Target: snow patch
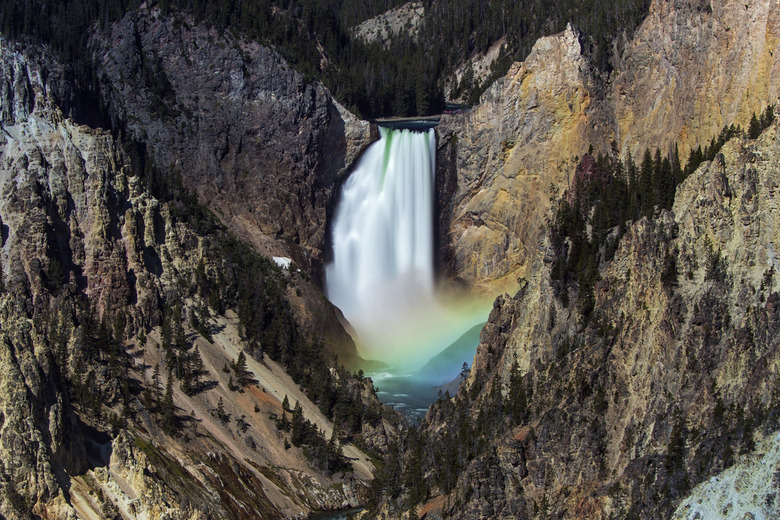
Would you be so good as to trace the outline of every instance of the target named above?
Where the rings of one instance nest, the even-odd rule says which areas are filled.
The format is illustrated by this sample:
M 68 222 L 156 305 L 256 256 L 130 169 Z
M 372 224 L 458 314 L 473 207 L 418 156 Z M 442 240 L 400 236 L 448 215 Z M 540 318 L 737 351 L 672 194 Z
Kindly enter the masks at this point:
M 279 257 L 275 256 L 274 255 L 273 260 L 277 265 L 278 266 L 283 269 L 289 270 L 292 261 L 291 258 L 287 257 Z

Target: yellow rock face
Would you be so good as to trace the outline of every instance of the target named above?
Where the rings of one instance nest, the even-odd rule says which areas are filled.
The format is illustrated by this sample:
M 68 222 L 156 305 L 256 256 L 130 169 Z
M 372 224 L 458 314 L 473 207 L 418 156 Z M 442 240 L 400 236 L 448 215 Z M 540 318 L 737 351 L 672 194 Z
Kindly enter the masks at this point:
M 736 124 L 746 128 L 753 112 L 759 113 L 780 96 L 780 8 L 776 2 L 766 0 L 755 2 L 716 1 L 700 10 L 686 3 L 654 1 L 648 16 L 627 45 L 610 78 L 592 69 L 582 54 L 576 30 L 570 27 L 560 34 L 539 39 L 525 62 L 514 64 L 506 76 L 484 93 L 479 105 L 464 115 L 443 117 L 439 130 L 440 146 L 454 148 L 456 185 L 442 228 L 450 234 L 443 239 L 448 273 L 486 297 L 516 290 L 532 256 L 540 252 L 540 239 L 552 196 L 567 189 L 578 160 L 592 144 L 595 152 L 640 156 L 647 147 L 667 153 L 677 144 L 684 163 L 692 147 L 707 145 L 725 125 Z
M 737 124 L 745 128 L 753 112 L 761 112 L 767 104 L 777 102 L 780 82 L 780 55 L 776 53 L 780 34 L 780 13 L 777 2 L 765 0 L 750 3 L 721 0 L 712 2 L 711 9 L 698 10 L 688 6 L 676 6 L 674 2 L 653 2 L 649 15 L 629 45 L 610 90 L 611 101 L 615 106 L 616 132 L 621 150 L 638 155 L 646 148 L 668 150 L 677 141 L 682 160 L 686 159 L 691 148 L 706 144 L 726 125 Z
M 759 406 L 776 406 L 773 394 L 780 384 L 780 351 L 777 347 L 779 297 L 777 249 L 780 242 L 780 122 L 775 122 L 756 139 L 732 138 L 712 161 L 705 162 L 678 187 L 673 209 L 633 222 L 620 240 L 613 259 L 602 267 L 594 295 L 597 320 L 583 322 L 574 304 L 563 305 L 555 293 L 549 262 L 537 259 L 528 268 L 525 281 L 515 297 L 499 296 L 484 328 L 472 367 L 460 395 L 469 394 L 474 418 L 491 402 L 492 389 L 501 388 L 507 398 L 513 372 L 518 369 L 533 390 L 533 409 L 517 427 L 498 427 L 484 453 L 492 455 L 471 463 L 450 499 L 473 481 L 492 481 L 486 475 L 504 474 L 483 487 L 481 497 L 459 502 L 450 515 L 454 518 L 477 518 L 486 495 L 496 504 L 492 518 L 515 518 L 510 513 L 546 500 L 548 517 L 563 511 L 571 519 L 626 518 L 630 510 L 645 518 L 713 518 L 728 505 L 736 518 L 749 517 L 745 512 L 760 511 L 764 518 L 778 518 L 778 509 L 768 484 L 776 466 L 777 446 L 761 442 L 757 432 L 777 430 L 758 425 Z M 693 485 L 702 483 L 671 517 L 674 500 L 683 499 L 684 489 L 669 503 L 644 497 L 661 497 L 671 479 L 667 463 L 647 463 L 652 460 L 674 459 Z M 688 430 L 685 456 L 675 455 L 673 438 L 678 412 Z M 748 435 L 727 437 L 728 428 L 740 428 L 748 421 Z M 444 420 L 428 426 L 434 436 L 448 427 Z M 663 274 L 673 264 L 673 277 Z
M 507 75 L 484 94 L 479 105 L 467 114 L 457 134 L 457 162 L 458 186 L 455 194 L 449 240 L 452 245 L 453 271 L 478 293 L 487 295 L 516 290 L 518 278 L 524 275 L 529 259 L 539 248 L 540 227 L 550 207 L 551 187 L 567 186 L 569 172 L 573 172 L 576 157 L 583 154 L 591 143 L 604 146 L 604 139 L 595 129 L 604 127 L 592 115 L 599 113 L 590 109 L 593 97 L 587 62 L 582 56 L 577 32 L 571 26 L 561 34 L 540 39 L 525 62 L 514 64 Z M 443 141 L 456 123 L 445 117 L 440 128 Z

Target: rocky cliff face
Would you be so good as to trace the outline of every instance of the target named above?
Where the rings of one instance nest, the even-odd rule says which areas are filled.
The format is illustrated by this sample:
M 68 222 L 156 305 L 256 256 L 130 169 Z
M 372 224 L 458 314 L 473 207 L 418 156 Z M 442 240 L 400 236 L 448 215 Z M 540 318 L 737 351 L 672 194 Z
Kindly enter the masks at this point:
M 672 518 L 676 520 L 693 520 L 699 518 L 744 518 L 748 510 L 755 520 L 776 518 L 778 511 L 775 503 L 777 497 L 775 473 L 778 466 L 780 453 L 780 438 L 776 434 L 759 438 L 756 450 L 747 455 L 740 456 L 736 464 L 712 478 L 696 486 L 690 495 L 677 507 Z
M 224 222 L 260 250 L 291 257 L 300 265 L 317 271 L 321 267 L 328 233 L 326 226 L 344 175 L 359 153 L 378 136 L 367 122 L 358 120 L 336 102 L 322 86 L 306 80 L 271 49 L 192 24 L 184 15 L 172 19 L 144 9 L 129 14 L 111 27 L 107 35 L 97 31 L 91 39 L 102 94 L 115 128 L 124 128 L 133 139 L 145 144 L 149 160 L 165 170 L 180 171 L 185 181 Z
M 682 157 L 686 158 L 691 148 L 707 144 L 724 126 L 734 124 L 746 127 L 752 113 L 760 113 L 768 103 L 776 103 L 780 94 L 780 58 L 776 55 L 780 38 L 780 9 L 775 2 L 765 0 L 749 3 L 720 0 L 711 2 L 653 1 L 647 18 L 628 45 L 610 87 L 610 98 L 615 112 L 614 137 L 624 154 L 630 152 L 637 156 L 647 148 L 666 151 L 677 142 Z
M 265 255 L 290 257 L 313 278 L 314 284 L 305 284 L 294 303 L 300 321 L 315 336 L 325 335 L 327 345 L 342 363 L 352 366 L 358 359 L 352 339 L 340 323 L 343 319 L 315 285 L 322 286 L 321 267 L 327 255 L 328 225 L 341 185 L 350 166 L 365 147 L 377 137 L 375 127 L 357 119 L 337 103 L 321 85 L 308 82 L 271 49 L 189 23 L 186 17 L 169 18 L 144 9 L 127 15 L 105 32 L 94 32 L 90 45 L 95 58 L 104 112 L 111 118 L 111 127 L 123 129 L 125 137 L 135 142 L 146 168 L 155 167 L 168 176 L 181 175 L 185 187 L 194 190 L 202 201 L 231 231 Z
M 503 287 L 514 287 L 535 256 L 542 223 L 549 208 L 550 186 L 565 186 L 575 156 L 585 151 L 591 142 L 600 143 L 608 130 L 606 124 L 596 119 L 598 113 L 593 106 L 598 91 L 587 62 L 582 56 L 578 32 L 570 26 L 563 34 L 540 39 L 525 62 L 514 64 L 505 78 L 499 80 L 483 94 L 479 105 L 464 115 L 443 117 L 438 129 L 440 151 L 437 160 L 437 176 L 450 184 L 440 216 L 442 259 L 445 271 L 452 277 L 459 278 L 479 292 L 490 294 Z
M 312 510 L 344 507 L 364 502 L 373 467 L 366 456 L 351 443 L 345 425 L 336 426 L 288 374 L 297 338 L 306 338 L 306 326 L 320 329 L 318 311 L 305 303 L 311 285 L 301 273 L 279 270 L 257 257 L 253 306 L 263 306 L 263 318 L 276 316 L 263 345 L 249 344 L 244 313 L 233 296 L 246 289 L 237 266 L 254 256 L 179 188 L 176 194 L 160 200 L 149 192 L 155 178 L 109 132 L 80 125 L 63 115 L 57 102 L 67 98 L 66 71 L 43 50 L 0 42 L 0 227 L 2 234 L 0 269 L 0 449 L 2 488 L 0 515 L 6 518 L 116 518 L 238 518 L 253 510 L 265 519 L 303 515 Z M 342 450 L 350 462 L 338 472 L 317 465 L 307 444 L 294 445 L 274 418 L 292 414 L 281 403 L 301 404 L 298 428 L 305 418 Z M 352 399 L 367 421 L 351 426 L 352 432 L 366 430 L 364 442 L 382 451 L 388 437 L 371 384 L 352 381 L 344 370 L 328 372 L 333 383 L 354 389 Z M 284 365 L 261 353 L 283 342 L 287 353 Z M 244 350 L 251 352 L 244 375 L 232 367 Z M 185 383 L 186 374 L 196 374 L 195 383 Z M 326 359 L 313 350 L 308 359 Z M 306 318 L 300 326 L 291 316 Z
M 639 156 L 647 148 L 670 152 L 677 143 L 683 162 L 692 148 L 707 145 L 726 124 L 746 127 L 752 114 L 777 101 L 780 69 L 776 47 L 780 37 L 778 5 L 768 0 L 749 5 L 730 1 L 704 3 L 657 0 L 652 3 L 649 15 L 626 46 L 609 78 L 593 71 L 582 56 L 578 33 L 570 27 L 560 35 L 540 39 L 525 62 L 517 64 L 483 95 L 479 105 L 465 114 L 444 117 L 439 128 L 439 174 L 450 187 L 441 217 L 443 266 L 448 274 L 489 295 L 514 290 L 536 253 L 551 194 L 568 188 L 573 167 L 592 144 L 597 153 Z
M 778 429 L 777 386 L 780 381 L 780 295 L 777 291 L 778 203 L 780 136 L 775 124 L 756 140 L 732 139 L 714 160 L 703 165 L 678 188 L 673 210 L 634 223 L 620 242 L 613 260 L 601 266 L 601 280 L 596 284 L 594 317 L 584 323 L 578 312 L 555 296 L 548 264 L 541 260 L 533 264 L 515 297 L 500 296 L 483 331 L 471 374 L 454 401 L 440 401 L 428 415 L 424 429 L 428 446 L 447 445 L 454 438 L 470 439 L 476 447 L 449 492 L 438 498 L 438 507 L 453 518 L 666 518 L 692 487 L 735 463 L 739 454 L 754 451 L 759 429 L 771 431 Z M 426 475 L 432 496 L 442 492 L 441 464 L 463 452 L 432 453 Z M 770 517 L 778 514 L 775 492 L 759 498 Z M 464 433 L 456 411 L 469 406 L 466 421 L 473 426 L 472 434 Z
M 3 197 L 0 206 L 2 237 L 2 284 L 5 288 L 0 296 L 2 363 L 2 397 L 0 401 L 0 435 L 4 496 L 2 514 L 12 519 L 37 503 L 51 503 L 56 510 L 63 502 L 63 489 L 67 488 L 68 475 L 84 471 L 87 463 L 85 441 L 71 403 L 62 369 L 55 360 L 55 352 L 45 346 L 45 332 L 29 318 L 45 304 L 36 295 L 46 281 L 44 274 L 49 265 L 40 261 L 48 258 L 48 250 L 60 239 L 65 247 L 76 246 L 83 256 L 83 237 L 57 236 L 54 230 L 63 231 L 61 216 L 74 210 L 64 197 L 59 207 L 53 200 L 53 193 L 62 194 L 65 182 L 73 181 L 75 195 L 85 207 L 84 189 L 86 161 L 98 156 L 108 164 L 116 151 L 104 140 L 96 139 L 80 150 L 72 134 L 73 126 L 59 123 L 61 115 L 51 103 L 47 90 L 41 83 L 42 70 L 39 64 L 30 64 L 24 56 L 14 52 L 3 43 L 0 47 L 3 143 L 0 148 L 0 180 Z M 57 170 L 61 173 L 56 182 L 51 183 L 46 170 Z M 42 134 L 50 137 L 45 147 L 33 144 Z M 80 217 L 89 219 L 83 212 Z
M 387 47 L 391 41 L 402 34 L 406 34 L 415 40 L 424 22 L 425 8 L 421 2 L 409 2 L 395 9 L 391 9 L 375 17 L 361 23 L 352 29 L 353 36 L 367 43 L 379 42 Z

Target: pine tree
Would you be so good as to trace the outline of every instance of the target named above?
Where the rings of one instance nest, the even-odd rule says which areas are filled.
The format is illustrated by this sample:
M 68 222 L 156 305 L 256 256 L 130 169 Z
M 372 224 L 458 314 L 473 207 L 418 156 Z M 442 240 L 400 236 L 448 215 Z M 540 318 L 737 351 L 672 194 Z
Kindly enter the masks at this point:
M 672 174 L 673 184 L 675 188 L 683 180 L 683 176 L 682 171 L 678 147 L 675 143 L 674 149 L 671 160 Z
M 676 287 L 678 282 L 677 252 L 667 250 L 664 259 L 661 277 L 662 284 L 666 289 L 670 289 Z
M 283 410 L 282 416 L 281 418 L 277 423 L 277 428 L 282 431 L 289 431 L 290 429 L 290 422 L 286 414 L 286 410 Z
M 629 152 L 626 162 L 625 175 L 626 173 L 626 183 L 628 187 L 628 215 L 629 219 L 637 219 L 640 214 L 641 209 L 639 201 L 639 190 L 637 176 L 636 165 L 630 153 Z
M 175 345 L 178 352 L 186 352 L 188 349 L 186 338 L 183 326 L 181 321 L 177 321 L 179 322 L 174 322 L 176 327 L 175 340 Z
M 171 327 L 170 320 L 167 316 L 163 316 L 163 321 L 161 327 L 161 336 L 162 348 L 167 351 L 172 348 L 172 332 Z
M 187 395 L 191 395 L 193 387 L 192 382 L 191 360 L 189 354 L 184 353 L 179 356 L 180 374 L 181 387 L 183 392 Z
M 124 311 L 119 310 L 114 317 L 113 328 L 113 337 L 120 343 L 126 339 L 125 329 L 126 329 L 127 320 Z
M 61 262 L 56 258 L 51 258 L 48 271 L 46 275 L 47 277 L 49 290 L 54 294 L 58 294 L 61 287 L 66 281 Z
M 699 166 L 703 161 L 703 153 L 700 146 L 694 149 L 691 149 L 688 160 L 685 167 L 685 177 L 691 175 Z
M 213 343 L 213 339 L 210 332 L 208 324 L 209 314 L 208 306 L 203 302 L 199 307 L 198 314 L 199 318 L 197 321 L 197 325 L 196 327 L 199 334 L 211 343 Z M 192 314 L 195 316 L 195 313 Z
M 236 375 L 238 387 L 241 388 L 245 387 L 250 381 L 250 375 L 247 369 L 247 365 L 246 356 L 242 350 L 239 354 L 234 366 L 234 370 Z
M 74 367 L 74 370 L 70 382 L 72 395 L 74 399 L 80 406 L 84 406 L 85 396 L 85 382 L 86 368 L 82 358 L 78 357 Z
M 766 107 L 766 108 L 761 118 L 761 125 L 763 129 L 768 128 L 773 122 L 775 117 L 774 110 L 774 105 L 770 105 Z
M 83 393 L 85 405 L 94 418 L 98 420 L 102 417 L 102 408 L 101 397 L 99 392 L 93 390 L 97 387 L 96 380 L 96 376 L 94 370 L 90 370 L 87 374 L 83 388 L 84 394 Z
M 159 412 L 161 407 L 160 396 L 161 387 L 160 382 L 160 368 L 159 364 L 155 364 L 155 366 L 152 378 L 152 393 L 156 412 Z
M 196 346 L 195 350 L 192 355 L 191 368 L 192 388 L 197 391 L 200 385 L 200 378 L 203 374 L 205 370 L 202 358 L 198 347 Z
M 640 168 L 640 178 L 639 182 L 641 203 L 641 214 L 647 216 L 652 216 L 653 210 L 655 203 L 654 184 L 653 180 L 654 174 L 654 162 L 650 150 L 646 149 Z
M 663 198 L 662 179 L 663 171 L 662 173 L 663 164 L 660 149 L 656 148 L 653 160 L 653 190 L 656 197 L 655 201 L 659 206 L 663 206 Z
M 667 157 L 660 161 L 659 170 L 659 202 L 664 209 L 672 209 L 676 188 L 671 160 Z
M 325 465 L 327 470 L 334 471 L 338 469 L 341 458 L 341 451 L 336 434 L 336 430 L 334 429 L 326 447 L 326 458 Z
M 218 403 L 216 411 L 217 416 L 221 422 L 225 423 L 226 422 L 227 422 L 228 417 L 226 412 L 224 408 L 224 405 L 222 397 L 220 397 Z
M 222 299 L 220 293 L 219 284 L 214 284 L 209 294 L 208 300 L 208 304 L 212 311 L 217 314 L 223 314 L 224 311 Z
M 162 419 L 161 426 L 163 431 L 172 436 L 176 430 L 176 426 L 175 407 L 173 399 L 173 385 L 172 387 L 173 379 L 172 374 L 169 372 L 166 385 L 166 390 L 164 399 L 162 403 L 161 410 Z
M 425 442 L 424 435 L 418 431 L 415 427 L 409 429 L 407 436 L 407 441 L 410 445 L 407 451 L 407 459 L 404 466 L 403 477 L 403 481 L 409 493 L 409 498 L 413 504 L 418 504 L 427 497 L 428 491 L 424 477 L 423 456 L 423 446 Z
M 755 139 L 760 136 L 762 130 L 761 125 L 755 113 L 753 113 L 749 124 L 748 131 L 748 137 L 751 139 Z
M 164 353 L 165 367 L 167 371 L 173 375 L 178 371 L 178 359 L 172 348 L 164 348 Z
M 463 380 L 467 379 L 470 372 L 470 369 L 467 362 L 464 361 L 462 367 L 460 375 L 461 380 Z
M 296 402 L 295 408 L 293 409 L 291 421 L 291 440 L 294 446 L 300 446 L 304 441 L 306 432 L 305 421 L 300 403 L 301 402 Z

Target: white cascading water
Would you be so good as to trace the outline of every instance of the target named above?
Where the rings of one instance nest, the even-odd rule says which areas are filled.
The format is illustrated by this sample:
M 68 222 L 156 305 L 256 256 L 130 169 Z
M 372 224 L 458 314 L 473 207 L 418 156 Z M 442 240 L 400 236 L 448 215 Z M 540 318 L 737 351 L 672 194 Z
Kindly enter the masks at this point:
M 380 127 L 381 138 L 366 150 L 343 188 L 332 229 L 333 262 L 326 267 L 327 291 L 329 299 L 340 308 L 355 329 L 369 353 L 382 360 L 399 355 L 398 347 L 385 345 L 388 334 L 397 336 L 401 328 L 409 328 L 409 322 L 420 316 L 420 312 L 434 306 L 433 223 L 435 139 L 433 130 L 422 131 L 398 130 Z

